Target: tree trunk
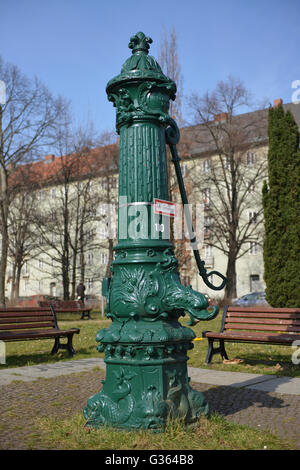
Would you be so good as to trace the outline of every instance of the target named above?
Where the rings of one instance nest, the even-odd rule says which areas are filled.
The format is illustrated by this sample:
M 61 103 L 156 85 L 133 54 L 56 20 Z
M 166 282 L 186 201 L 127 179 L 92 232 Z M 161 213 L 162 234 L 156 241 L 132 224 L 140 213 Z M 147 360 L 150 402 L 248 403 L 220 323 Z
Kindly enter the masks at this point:
M 108 240 L 108 262 L 106 268 L 105 277 L 111 277 L 111 271 L 110 267 L 113 260 L 113 240 L 114 239 L 110 238 Z
M 1 233 L 2 237 L 1 248 L 0 271 L 0 304 L 5 307 L 5 290 L 6 270 L 7 266 L 8 246 L 8 195 L 7 174 L 6 170 L 1 166 L 0 168 L 1 190 L 1 227 Z
M 63 255 L 62 264 L 62 272 L 63 292 L 63 300 L 69 300 L 70 295 L 69 294 L 69 268 L 68 261 L 65 255 Z
M 227 268 L 226 275 L 227 281 L 225 291 L 225 296 L 226 302 L 231 302 L 233 298 L 237 298 L 236 279 L 236 257 L 234 253 L 230 252 L 229 251 Z
M 21 265 L 18 265 L 16 271 L 15 287 L 14 298 L 16 300 L 18 300 L 19 296 L 20 286 L 20 281 L 21 277 L 22 267 Z
M 73 300 L 75 299 L 76 289 L 76 278 L 77 260 L 77 252 L 75 249 L 73 252 L 73 260 L 72 271 L 71 290 L 71 299 Z

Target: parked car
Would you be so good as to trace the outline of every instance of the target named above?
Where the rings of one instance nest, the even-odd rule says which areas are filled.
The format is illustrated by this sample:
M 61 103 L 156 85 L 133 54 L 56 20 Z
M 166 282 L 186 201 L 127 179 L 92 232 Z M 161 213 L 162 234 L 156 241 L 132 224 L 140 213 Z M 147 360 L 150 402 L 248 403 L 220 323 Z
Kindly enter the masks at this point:
M 263 292 L 253 292 L 245 295 L 233 301 L 233 305 L 240 306 L 246 306 L 244 307 L 251 306 L 258 306 L 263 305 L 268 306 L 268 304 L 266 300 L 266 294 L 263 290 Z

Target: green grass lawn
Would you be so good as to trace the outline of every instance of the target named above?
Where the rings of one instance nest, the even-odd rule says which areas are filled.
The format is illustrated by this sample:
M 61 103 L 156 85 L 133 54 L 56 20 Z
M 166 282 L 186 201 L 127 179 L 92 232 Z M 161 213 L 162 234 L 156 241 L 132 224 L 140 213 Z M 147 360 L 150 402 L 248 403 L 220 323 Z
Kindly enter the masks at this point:
M 229 358 L 238 358 L 244 360 L 242 364 L 235 365 L 223 364 L 220 355 L 215 355 L 210 365 L 205 365 L 205 359 L 207 352 L 207 340 L 202 338 L 202 330 L 219 331 L 222 317 L 221 312 L 215 320 L 200 322 L 192 328 L 196 334 L 198 339 L 194 341 L 194 348 L 188 353 L 189 357 L 188 365 L 203 368 L 264 374 L 273 374 L 300 377 L 300 367 L 292 363 L 291 356 L 294 351 L 292 347 L 236 343 L 229 343 L 225 344 Z M 73 358 L 69 358 L 67 351 L 61 350 L 54 357 L 50 354 L 53 344 L 53 340 L 43 340 L 12 342 L 6 343 L 6 365 L 0 365 L 0 370 L 4 368 L 55 362 L 61 360 L 73 360 L 94 357 L 104 357 L 96 349 L 96 343 L 95 338 L 98 330 L 109 326 L 111 322 L 101 316 L 99 312 L 93 312 L 90 320 L 80 320 L 80 314 L 68 314 L 58 316 L 58 324 L 61 329 L 75 327 L 80 328 L 80 334 L 73 337 L 73 343 L 76 354 Z M 186 326 L 189 317 L 184 317 L 181 321 Z
M 77 414 L 68 419 L 63 420 L 56 418 L 39 418 L 34 425 L 39 432 L 39 436 L 35 433 L 28 441 L 28 447 L 35 448 L 37 440 L 42 436 L 43 446 L 50 449 L 79 450 L 87 449 L 92 450 L 202 450 L 282 450 L 293 449 L 292 444 L 280 439 L 268 432 L 226 421 L 222 416 L 215 414 L 208 418 L 200 418 L 197 427 L 187 427 L 179 420 L 170 421 L 163 433 L 156 433 L 147 430 L 121 431 L 108 427 L 98 429 L 86 429 L 82 414 Z

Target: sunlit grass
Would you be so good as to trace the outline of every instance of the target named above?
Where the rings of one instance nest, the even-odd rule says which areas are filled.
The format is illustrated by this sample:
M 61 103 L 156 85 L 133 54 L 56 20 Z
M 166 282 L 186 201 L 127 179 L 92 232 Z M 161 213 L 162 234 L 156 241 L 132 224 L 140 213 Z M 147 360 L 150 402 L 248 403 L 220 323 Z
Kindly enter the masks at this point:
M 265 449 L 272 450 L 292 449 L 290 444 L 279 439 L 266 431 L 260 431 L 252 428 L 227 421 L 219 415 L 215 414 L 209 419 L 201 417 L 197 427 L 184 426 L 181 420 L 170 420 L 164 432 L 156 433 L 146 430 L 118 430 L 108 427 L 103 427 L 99 429 L 86 429 L 83 415 L 77 414 L 69 419 L 47 418 L 40 418 L 35 422 L 36 430 L 27 443 L 28 447 L 33 449 L 39 447 L 40 439 L 42 439 L 43 448 L 72 450 L 76 449 L 81 450 L 85 449 L 94 450 L 203 450 L 261 450 Z

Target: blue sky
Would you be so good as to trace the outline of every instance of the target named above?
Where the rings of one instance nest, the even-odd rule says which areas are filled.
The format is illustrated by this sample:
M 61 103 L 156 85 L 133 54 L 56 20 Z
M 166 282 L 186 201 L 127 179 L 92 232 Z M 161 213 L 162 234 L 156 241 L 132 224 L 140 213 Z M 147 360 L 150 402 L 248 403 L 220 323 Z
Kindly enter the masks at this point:
M 154 39 L 149 53 L 157 58 L 164 27 L 167 31 L 174 27 L 177 33 L 179 58 L 182 67 L 184 93 L 187 97 L 192 91 L 203 93 L 214 88 L 218 81 L 232 75 L 241 79 L 256 100 L 281 98 L 286 102 L 291 102 L 292 91 L 291 85 L 294 80 L 300 80 L 299 40 L 300 0 L 187 0 L 183 1 L 169 0 L 115 0 L 111 1 L 95 0 L 0 0 L 1 27 L 0 32 L 0 53 L 4 60 L 15 64 L 29 77 L 38 76 L 54 94 L 61 94 L 72 101 L 75 119 L 79 123 L 84 123 L 88 120 L 92 121 L 99 132 L 115 129 L 115 110 L 106 97 L 105 88 L 108 81 L 119 73 L 122 65 L 132 52 L 128 48 L 129 37 L 141 30 Z M 189 117 L 185 109 L 185 117 Z

